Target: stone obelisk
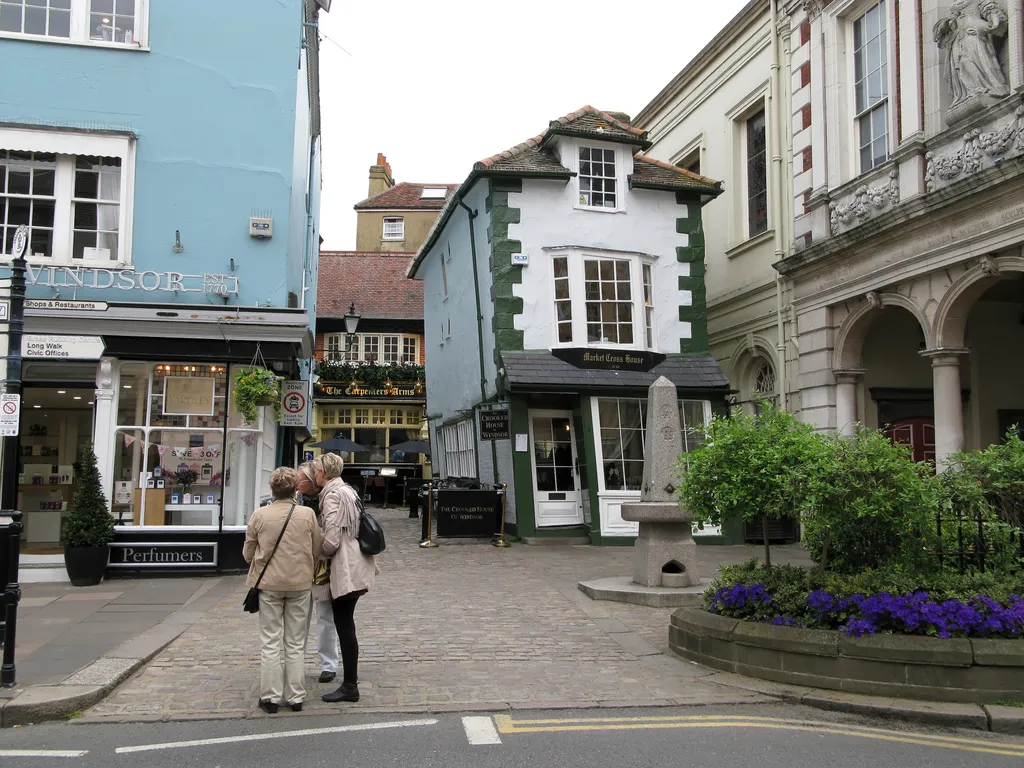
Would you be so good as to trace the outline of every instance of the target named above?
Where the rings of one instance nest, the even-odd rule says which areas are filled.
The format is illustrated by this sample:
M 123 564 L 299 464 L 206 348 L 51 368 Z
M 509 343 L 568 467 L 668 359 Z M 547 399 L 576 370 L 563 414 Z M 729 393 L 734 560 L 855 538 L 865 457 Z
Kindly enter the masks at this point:
M 696 545 L 692 537 L 693 514 L 679 504 L 676 494 L 676 466 L 682 453 L 682 439 L 677 390 L 672 382 L 662 375 L 649 387 L 642 494 L 640 501 L 622 504 L 621 513 L 623 520 L 639 522 L 639 534 L 634 546 L 633 565 L 633 582 L 649 587 L 686 587 L 700 584 Z

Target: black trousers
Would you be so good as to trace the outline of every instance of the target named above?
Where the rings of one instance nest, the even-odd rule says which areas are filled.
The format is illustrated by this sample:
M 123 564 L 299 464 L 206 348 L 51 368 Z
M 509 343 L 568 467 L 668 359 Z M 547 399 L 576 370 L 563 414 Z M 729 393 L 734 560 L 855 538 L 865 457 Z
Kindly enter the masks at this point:
M 365 591 L 360 591 L 341 596 L 332 600 L 332 610 L 339 641 L 342 659 L 343 679 L 344 684 L 356 684 L 358 680 L 358 644 L 354 620 L 354 613 L 358 599 Z

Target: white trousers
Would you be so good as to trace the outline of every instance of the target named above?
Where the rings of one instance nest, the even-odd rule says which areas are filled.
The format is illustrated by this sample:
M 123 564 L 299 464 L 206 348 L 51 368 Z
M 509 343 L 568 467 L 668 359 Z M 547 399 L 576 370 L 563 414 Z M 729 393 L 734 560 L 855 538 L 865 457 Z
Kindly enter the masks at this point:
M 339 661 L 339 650 L 337 634 L 333 616 L 333 610 L 331 600 L 324 600 L 314 601 L 318 620 L 317 627 L 317 648 L 320 658 L 322 672 L 337 673 Z M 307 623 L 307 643 L 312 614 L 311 610 Z
M 309 590 L 297 591 L 260 590 L 260 603 L 259 620 L 262 650 L 260 699 L 280 704 L 303 702 L 306 695 L 303 674 L 303 654 L 310 609 L 310 594 Z

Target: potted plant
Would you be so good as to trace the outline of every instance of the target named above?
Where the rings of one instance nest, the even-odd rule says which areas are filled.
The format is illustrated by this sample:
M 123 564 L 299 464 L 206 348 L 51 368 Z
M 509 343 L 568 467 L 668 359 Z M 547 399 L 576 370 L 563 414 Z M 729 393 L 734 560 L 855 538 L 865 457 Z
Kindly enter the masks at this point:
M 280 418 L 280 378 L 271 371 L 263 367 L 258 366 L 239 371 L 234 378 L 234 391 L 233 400 L 236 408 L 243 419 L 248 422 L 255 422 L 258 418 L 260 406 L 274 405 L 275 418 Z
M 183 493 L 190 493 L 191 487 L 199 478 L 199 474 L 194 470 L 186 468 L 178 470 L 172 475 L 177 483 L 181 485 Z
M 64 522 L 63 529 L 64 557 L 67 572 L 73 586 L 90 586 L 100 583 L 105 573 L 109 557 L 109 544 L 114 539 L 115 519 L 109 514 L 92 445 L 88 444 L 85 448 L 72 510 Z

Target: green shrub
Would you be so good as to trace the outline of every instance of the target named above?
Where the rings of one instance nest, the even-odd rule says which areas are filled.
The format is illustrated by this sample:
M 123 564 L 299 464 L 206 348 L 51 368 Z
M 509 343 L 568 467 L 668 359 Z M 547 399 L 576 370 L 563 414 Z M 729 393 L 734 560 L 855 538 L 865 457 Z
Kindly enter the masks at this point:
M 63 525 L 63 542 L 66 547 L 105 547 L 114 537 L 114 519 L 109 513 L 97 466 L 97 461 L 92 445 L 88 444 L 84 449 L 73 506 Z
M 698 523 L 720 525 L 723 519 L 738 516 L 749 522 L 762 522 L 787 516 L 798 517 L 804 509 L 808 482 L 818 461 L 821 441 L 809 425 L 799 422 L 790 414 L 779 410 L 768 402 L 763 402 L 757 416 L 739 412 L 727 417 L 716 417 L 709 425 L 705 442 L 684 458 L 679 467 L 681 477 L 679 494 L 682 503 L 692 511 Z M 765 561 L 770 564 L 770 550 L 765 540 Z
M 907 566 L 925 566 L 924 537 L 928 528 L 933 527 L 938 494 L 926 465 L 915 463 L 905 447 L 894 443 L 880 431 L 863 429 L 850 437 L 830 436 L 821 438 L 822 447 L 808 481 L 809 503 L 805 518 L 804 539 L 808 551 L 821 568 L 847 573 L 882 567 L 891 562 L 900 562 Z

